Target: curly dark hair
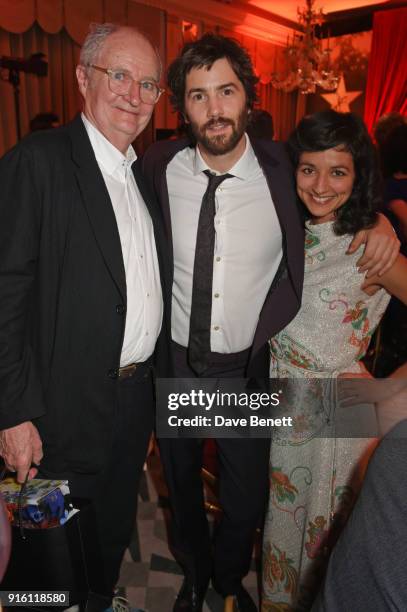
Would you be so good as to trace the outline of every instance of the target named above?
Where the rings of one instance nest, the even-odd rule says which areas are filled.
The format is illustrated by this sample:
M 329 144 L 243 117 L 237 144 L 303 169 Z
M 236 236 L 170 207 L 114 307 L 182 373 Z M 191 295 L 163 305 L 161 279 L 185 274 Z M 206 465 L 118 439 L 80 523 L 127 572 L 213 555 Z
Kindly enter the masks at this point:
M 234 39 L 218 35 L 207 33 L 198 40 L 185 44 L 179 56 L 169 66 L 167 74 L 167 82 L 172 93 L 170 99 L 173 106 L 183 117 L 186 77 L 192 69 L 205 67 L 209 70 L 217 60 L 224 58 L 228 60 L 236 75 L 243 85 L 246 95 L 248 109 L 252 109 L 254 104 L 257 100 L 256 86 L 259 78 L 255 75 L 251 59 L 247 51 Z
M 355 171 L 355 180 L 351 195 L 345 204 L 335 211 L 335 217 L 334 230 L 337 235 L 353 234 L 362 229 L 371 227 L 376 221 L 381 202 L 380 176 L 376 151 L 365 126 L 361 118 L 352 113 L 339 113 L 331 109 L 304 117 L 299 123 L 288 140 L 288 150 L 295 169 L 299 166 L 300 155 L 304 152 L 317 152 L 339 147 L 352 155 Z

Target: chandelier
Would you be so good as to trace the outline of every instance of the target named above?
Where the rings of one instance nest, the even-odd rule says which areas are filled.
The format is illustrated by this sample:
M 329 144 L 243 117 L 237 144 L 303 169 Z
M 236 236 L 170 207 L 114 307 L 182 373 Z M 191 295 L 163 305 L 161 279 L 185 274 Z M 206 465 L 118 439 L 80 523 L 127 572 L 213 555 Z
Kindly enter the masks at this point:
M 271 75 L 271 82 L 273 86 L 286 92 L 290 92 L 298 88 L 302 94 L 315 93 L 317 85 L 324 90 L 332 91 L 337 88 L 339 77 L 330 69 L 330 58 L 329 37 L 324 49 L 323 42 L 315 35 L 315 26 L 320 25 L 325 21 L 325 16 L 321 8 L 318 12 L 312 8 L 316 0 L 306 0 L 306 9 L 297 8 L 298 21 L 302 29 L 302 33 L 293 33 L 292 40 L 287 40 L 286 56 L 287 60 L 287 69 L 285 75 L 275 73 Z

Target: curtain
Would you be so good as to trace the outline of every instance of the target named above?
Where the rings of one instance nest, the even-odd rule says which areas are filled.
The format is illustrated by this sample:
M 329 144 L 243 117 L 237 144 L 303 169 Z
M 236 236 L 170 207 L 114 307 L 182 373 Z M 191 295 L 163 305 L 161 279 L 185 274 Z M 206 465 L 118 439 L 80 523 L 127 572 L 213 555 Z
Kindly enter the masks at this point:
M 372 45 L 369 63 L 365 108 L 365 122 L 370 132 L 381 115 L 391 111 L 396 111 L 407 115 L 407 8 L 379 12 L 374 14 Z
M 57 114 L 62 124 L 71 119 L 81 107 L 81 101 L 75 77 L 75 70 L 79 57 L 80 48 L 67 33 L 64 29 L 57 34 L 49 34 L 43 31 L 38 25 L 35 25 L 23 34 L 13 34 L 0 29 L 0 55 L 23 57 L 29 57 L 32 53 L 41 52 L 47 56 L 48 62 L 48 77 L 40 77 L 30 74 L 20 73 L 20 124 L 22 136 L 29 132 L 29 123 L 32 118 L 39 113 L 52 112 Z M 17 142 L 16 114 L 14 104 L 14 93 L 12 85 L 8 81 L 0 80 L 0 156 Z M 9 70 L 2 70 L 2 78 L 7 78 Z
M 305 114 L 306 96 L 301 94 L 297 91 L 290 93 L 285 93 L 280 90 L 276 90 L 271 84 L 260 84 L 259 90 L 260 108 L 267 110 L 273 116 L 274 134 L 274 140 L 286 141 L 288 137 L 299 121 Z
M 61 123 L 69 122 L 81 107 L 81 100 L 75 76 L 75 69 L 79 59 L 80 47 L 88 31 L 90 22 L 112 22 L 132 25 L 140 28 L 159 50 L 161 57 L 165 57 L 165 30 L 164 11 L 128 0 L 0 0 L 0 56 L 13 56 L 25 58 L 36 52 L 45 53 L 48 61 L 48 77 L 20 73 L 20 125 L 22 137 L 28 133 L 30 120 L 39 113 L 53 112 L 59 116 Z M 0 156 L 17 142 L 17 129 L 13 87 L 7 82 L 8 70 L 1 70 L 0 93 Z M 141 152 L 152 142 L 154 133 L 154 118 L 136 143 L 136 151 Z M 165 123 L 165 100 L 157 105 L 155 114 L 159 124 Z
M 0 28 L 13 33 L 23 33 L 33 26 L 35 21 L 47 33 L 58 33 L 64 26 L 69 35 L 77 44 L 81 45 L 87 33 L 90 22 L 110 22 L 126 24 L 137 26 L 158 43 L 157 33 L 160 28 L 159 10 L 153 7 L 143 5 L 131 0 L 0 0 Z

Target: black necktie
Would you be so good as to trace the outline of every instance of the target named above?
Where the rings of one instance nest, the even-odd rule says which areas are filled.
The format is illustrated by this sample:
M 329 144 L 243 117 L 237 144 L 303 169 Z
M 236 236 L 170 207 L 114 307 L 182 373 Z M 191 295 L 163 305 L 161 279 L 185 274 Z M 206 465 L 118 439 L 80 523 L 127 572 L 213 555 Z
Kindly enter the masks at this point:
M 203 197 L 200 212 L 197 232 L 193 276 L 193 283 L 188 351 L 188 361 L 190 366 L 198 375 L 202 375 L 209 366 L 208 359 L 211 348 L 210 343 L 213 272 L 213 265 L 215 238 L 214 216 L 216 211 L 215 204 L 215 191 L 224 180 L 233 176 L 229 174 L 216 175 L 205 169 L 205 173 L 209 179 L 208 187 Z

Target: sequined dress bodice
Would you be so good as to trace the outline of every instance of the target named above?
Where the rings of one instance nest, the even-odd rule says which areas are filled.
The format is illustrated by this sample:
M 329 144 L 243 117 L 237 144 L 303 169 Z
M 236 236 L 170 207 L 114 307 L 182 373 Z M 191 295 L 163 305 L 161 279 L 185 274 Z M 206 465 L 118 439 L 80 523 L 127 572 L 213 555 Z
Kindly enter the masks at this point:
M 305 274 L 301 308 L 294 320 L 271 340 L 271 377 L 334 377 L 343 371 L 360 372 L 359 360 L 364 356 L 372 335 L 386 308 L 390 298 L 387 292 L 382 289 L 372 296 L 365 294 L 360 287 L 363 281 L 363 275 L 357 272 L 356 264 L 362 253 L 362 248 L 353 254 L 347 256 L 346 251 L 352 239 L 350 235 L 336 236 L 333 231 L 333 222 L 316 225 L 307 222 L 306 227 L 305 252 Z

